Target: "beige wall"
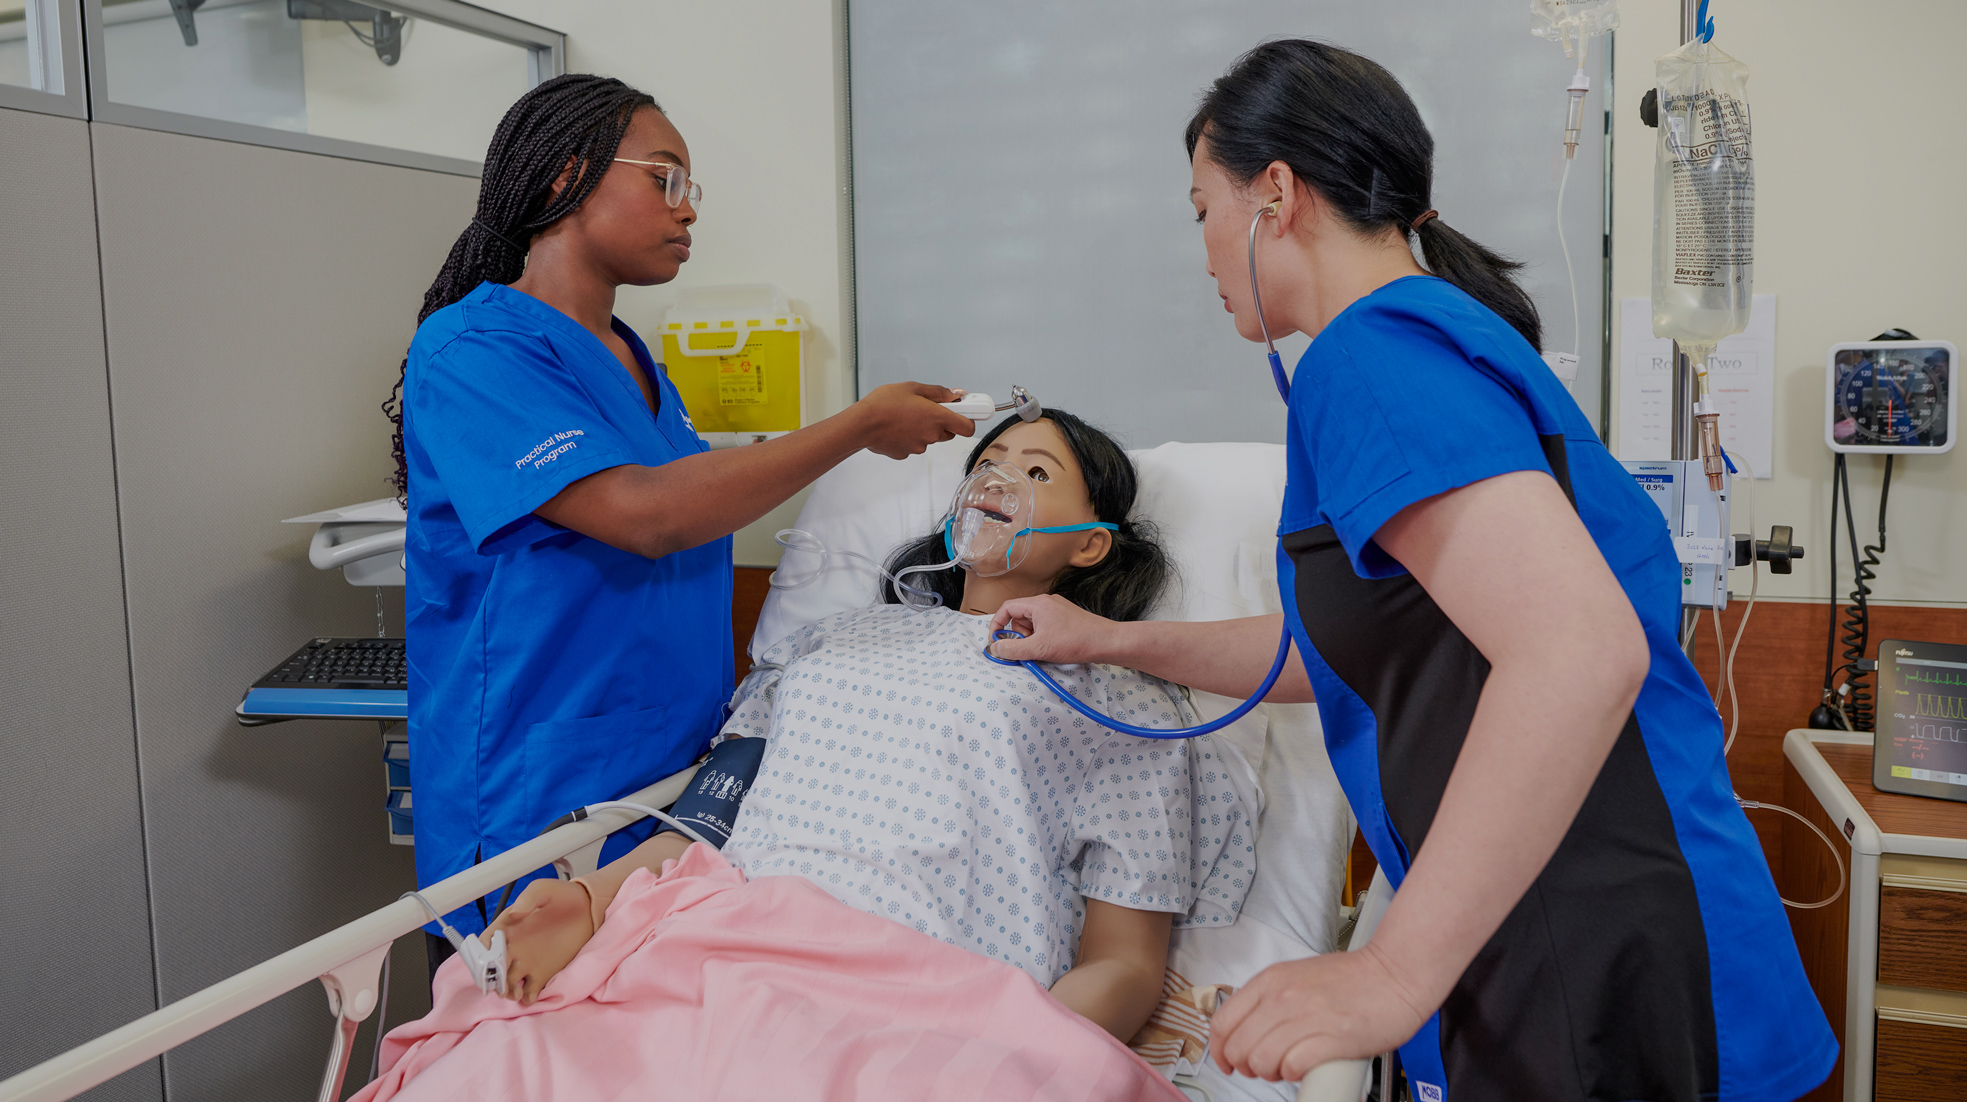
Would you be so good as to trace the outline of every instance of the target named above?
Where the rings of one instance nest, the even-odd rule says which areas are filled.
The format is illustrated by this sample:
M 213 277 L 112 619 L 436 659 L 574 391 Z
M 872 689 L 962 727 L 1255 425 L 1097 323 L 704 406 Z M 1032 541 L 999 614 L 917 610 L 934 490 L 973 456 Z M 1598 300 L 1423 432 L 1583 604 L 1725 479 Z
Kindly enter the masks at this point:
M 1809 555 L 1794 575 L 1762 577 L 1762 594 L 1821 601 L 1829 591 L 1827 544 L 1832 455 L 1823 443 L 1823 371 L 1827 347 L 1901 326 L 1924 338 L 1967 343 L 1967 280 L 1959 262 L 1967 244 L 1967 210 L 1957 201 L 1967 163 L 1967 130 L 1959 116 L 1967 85 L 1957 54 L 1967 39 L 1967 6 L 1951 0 L 1871 0 L 1863 4 L 1822 0 L 1733 0 L 1714 7 L 1716 43 L 1748 65 L 1757 177 L 1756 291 L 1778 296 L 1774 477 L 1755 482 L 1755 520 L 1764 538 L 1771 523 L 1793 524 Z M 1873 584 L 1877 602 L 1967 605 L 1967 446 L 1945 455 L 1897 461 L 1891 492 L 1887 552 Z M 1678 4 L 1663 0 L 1624 4 L 1616 51 L 1614 257 L 1614 297 L 1646 297 L 1650 292 L 1653 132 L 1637 120 L 1637 101 L 1653 80 L 1653 58 L 1678 46 Z M 1860 542 L 1874 542 L 1882 457 L 1850 457 Z M 1840 595 L 1850 589 L 1849 554 L 1839 553 Z M 1737 573 L 1733 586 L 1745 591 L 1748 579 Z
M 674 284 L 622 291 L 616 313 L 649 337 L 679 288 L 732 283 L 775 282 L 811 325 L 806 347 L 807 422 L 834 413 L 855 398 L 849 337 L 850 288 L 845 273 L 844 134 L 836 9 L 828 0 L 640 0 L 477 0 L 482 6 L 562 32 L 568 37 L 568 70 L 614 75 L 653 94 L 689 143 L 692 166 L 706 193 L 691 260 Z M 770 533 L 792 523 L 803 495 L 738 535 L 736 559 L 740 565 L 770 565 L 778 559 Z

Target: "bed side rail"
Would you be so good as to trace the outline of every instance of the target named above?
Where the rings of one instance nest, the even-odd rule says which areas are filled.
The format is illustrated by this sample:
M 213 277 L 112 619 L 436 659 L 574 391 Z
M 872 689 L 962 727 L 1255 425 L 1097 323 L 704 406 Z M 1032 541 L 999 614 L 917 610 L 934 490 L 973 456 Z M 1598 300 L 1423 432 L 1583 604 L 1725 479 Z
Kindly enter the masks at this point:
M 374 1009 L 379 966 L 390 944 L 425 924 L 428 916 L 414 900 L 404 898 L 1 1082 L 0 1102 L 53 1102 L 68 1099 L 317 978 L 324 983 L 337 1027 L 335 1053 L 344 1069 L 347 1059 L 345 1035 Z M 494 892 L 524 874 L 579 854 L 591 860 L 605 836 L 643 817 L 637 813 L 611 809 L 555 829 L 423 890 L 423 895 L 443 914 Z M 669 806 L 682 792 L 695 772 L 694 766 L 622 799 L 655 807 Z M 330 1058 L 329 1075 L 339 1081 L 335 1055 Z
M 1356 1102 L 1366 1098 L 1373 1081 L 1372 1063 L 1379 1061 L 1381 1081 L 1390 1080 L 1393 1066 L 1393 1052 L 1367 1059 L 1334 1060 L 1313 1069 L 1301 1082 L 1298 1102 Z M 1347 949 L 1358 948 L 1366 944 L 1386 911 L 1394 893 L 1383 867 L 1376 869 L 1370 886 L 1364 894 Z M 1391 1090 L 1383 1088 L 1380 1097 L 1392 1098 Z

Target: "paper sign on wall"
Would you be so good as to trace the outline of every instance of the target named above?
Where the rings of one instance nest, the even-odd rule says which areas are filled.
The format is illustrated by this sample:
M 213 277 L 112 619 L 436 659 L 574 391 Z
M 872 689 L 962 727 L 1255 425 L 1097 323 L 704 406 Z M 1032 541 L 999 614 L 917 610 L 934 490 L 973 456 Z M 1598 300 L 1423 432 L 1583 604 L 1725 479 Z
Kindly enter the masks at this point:
M 1745 458 L 1758 478 L 1771 478 L 1774 400 L 1776 295 L 1753 295 L 1749 327 L 1744 332 L 1720 341 L 1709 364 L 1710 393 L 1719 411 L 1723 446 L 1739 458 Z M 1620 410 L 1618 420 L 1618 456 L 1626 460 L 1664 460 L 1670 458 L 1672 413 L 1671 341 L 1652 337 L 1651 301 L 1645 298 L 1626 298 L 1621 301 L 1621 334 L 1619 366 Z

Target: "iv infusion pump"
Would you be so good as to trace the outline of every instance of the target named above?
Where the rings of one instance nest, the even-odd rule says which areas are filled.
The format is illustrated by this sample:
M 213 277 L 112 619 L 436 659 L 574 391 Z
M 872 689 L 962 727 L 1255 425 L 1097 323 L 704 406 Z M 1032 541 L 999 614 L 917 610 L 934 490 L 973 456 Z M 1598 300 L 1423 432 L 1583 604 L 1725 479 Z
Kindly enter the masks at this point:
M 1727 573 L 1736 556 L 1729 530 L 1729 505 L 1733 477 L 1725 473 L 1720 491 L 1711 491 L 1701 460 L 1623 461 L 1623 466 L 1661 511 L 1681 564 L 1681 607 L 1727 609 Z
M 1804 557 L 1804 548 L 1794 543 L 1792 526 L 1774 525 L 1767 540 L 1730 532 L 1730 505 L 1733 475 L 1723 471 L 1721 490 L 1711 491 L 1702 460 L 1697 460 L 1622 461 L 1622 465 L 1661 510 L 1681 566 L 1681 603 L 1683 608 L 1726 610 L 1728 599 L 1728 570 L 1765 561 L 1773 574 L 1791 574 L 1793 562 Z

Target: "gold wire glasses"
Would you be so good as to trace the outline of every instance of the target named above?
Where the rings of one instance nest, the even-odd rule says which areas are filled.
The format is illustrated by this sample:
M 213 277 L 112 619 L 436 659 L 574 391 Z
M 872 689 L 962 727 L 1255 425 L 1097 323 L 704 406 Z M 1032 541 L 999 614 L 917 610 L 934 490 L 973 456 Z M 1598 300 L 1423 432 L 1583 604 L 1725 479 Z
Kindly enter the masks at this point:
M 687 169 L 672 162 L 639 160 L 616 157 L 614 161 L 662 170 L 665 200 L 671 208 L 680 207 L 686 197 L 694 209 L 700 209 L 702 192 L 700 185 L 691 180 Z

